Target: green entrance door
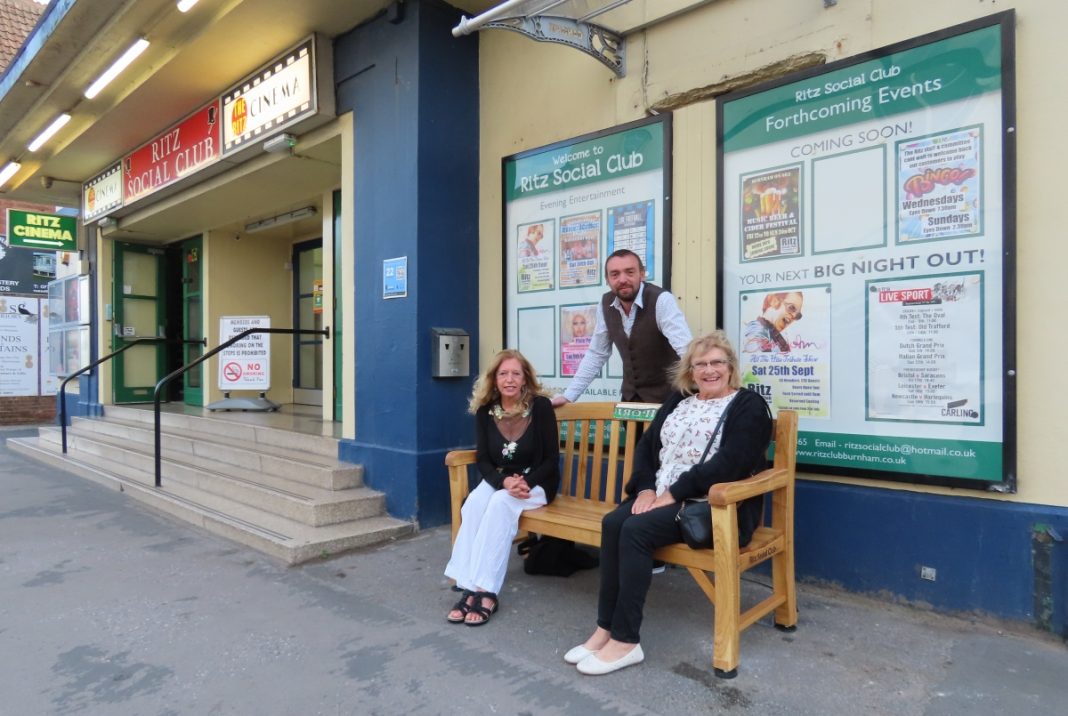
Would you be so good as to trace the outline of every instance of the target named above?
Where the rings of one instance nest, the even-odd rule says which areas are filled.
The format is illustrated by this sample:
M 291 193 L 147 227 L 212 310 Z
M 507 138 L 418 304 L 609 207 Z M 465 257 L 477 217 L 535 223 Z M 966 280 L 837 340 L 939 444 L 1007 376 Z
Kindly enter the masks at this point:
M 202 241 L 201 236 L 182 242 L 182 338 L 188 341 L 201 341 L 204 335 L 201 293 L 202 289 Z M 203 364 L 183 374 L 183 397 L 185 404 L 193 406 L 203 406 Z M 183 348 L 183 364 L 187 365 L 201 356 L 204 350 L 200 343 L 184 343 Z
M 293 264 L 294 288 L 294 327 L 303 330 L 321 330 L 323 325 L 323 262 L 322 239 L 294 244 Z M 323 397 L 322 355 L 323 341 L 320 336 L 308 336 L 294 335 L 294 404 L 322 405 Z
M 116 242 L 115 247 L 113 309 L 113 350 L 134 338 L 161 336 L 164 321 L 163 278 L 163 249 Z M 164 344 L 145 343 L 133 347 L 113 359 L 114 403 L 148 402 L 152 400 L 155 385 L 163 375 L 164 359 Z

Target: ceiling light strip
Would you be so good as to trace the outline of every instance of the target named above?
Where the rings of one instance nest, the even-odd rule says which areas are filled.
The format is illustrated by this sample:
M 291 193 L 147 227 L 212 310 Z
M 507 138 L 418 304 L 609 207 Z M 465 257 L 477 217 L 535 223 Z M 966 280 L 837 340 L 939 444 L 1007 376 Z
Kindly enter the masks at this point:
M 178 0 L 177 5 L 178 11 L 184 13 L 190 10 L 194 6 L 196 5 L 199 0 Z
M 21 167 L 21 164 L 11 160 L 0 172 L 0 189 L 15 175 Z
M 64 126 L 70 121 L 71 117 L 70 113 L 62 113 L 28 145 L 29 152 L 36 152 Z
M 140 55 L 146 50 L 150 43 L 145 38 L 140 38 L 128 49 L 95 81 L 87 88 L 84 94 L 86 98 L 93 99 Z

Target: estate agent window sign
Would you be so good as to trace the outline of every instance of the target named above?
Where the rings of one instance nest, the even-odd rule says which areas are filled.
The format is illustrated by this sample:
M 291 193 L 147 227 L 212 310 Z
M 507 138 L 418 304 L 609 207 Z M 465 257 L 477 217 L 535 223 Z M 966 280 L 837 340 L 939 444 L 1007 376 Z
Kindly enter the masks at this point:
M 764 396 L 773 409 L 794 409 L 801 414 L 798 455 L 802 467 L 817 472 L 1006 491 L 1015 491 L 1015 399 L 1014 234 L 1015 196 L 1013 12 L 1005 12 L 724 97 L 718 107 L 720 321 L 738 346 L 743 384 Z
M 544 385 L 555 393 L 565 390 L 588 347 L 595 325 L 598 302 L 606 289 L 603 267 L 607 255 L 618 249 L 627 248 L 641 256 L 650 280 L 668 289 L 670 258 L 668 254 L 671 139 L 670 115 L 661 115 L 517 154 L 502 160 L 504 211 L 504 281 L 506 346 L 518 348 L 532 363 Z M 615 352 L 600 376 L 589 385 L 581 400 L 619 400 L 623 364 Z

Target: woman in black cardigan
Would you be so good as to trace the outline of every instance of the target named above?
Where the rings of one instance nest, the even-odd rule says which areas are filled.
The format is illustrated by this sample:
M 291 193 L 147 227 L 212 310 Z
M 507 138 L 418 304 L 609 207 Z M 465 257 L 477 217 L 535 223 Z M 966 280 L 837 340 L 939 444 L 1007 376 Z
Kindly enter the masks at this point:
M 676 366 L 674 386 L 678 390 L 665 401 L 637 445 L 632 478 L 625 488 L 628 498 L 602 520 L 601 577 L 596 631 L 582 644 L 566 652 L 565 659 L 587 675 L 605 674 L 640 662 L 645 658 L 638 639 L 645 597 L 650 586 L 654 549 L 682 541 L 675 518 L 682 500 L 706 497 L 712 484 L 743 479 L 765 467 L 772 422 L 765 400 L 752 391 L 741 390 L 736 355 L 722 330 L 694 340 Z M 745 500 L 738 509 L 739 544 L 748 544 L 761 516 L 761 497 Z
M 482 480 L 470 494 L 461 509 L 461 525 L 445 573 L 465 592 L 446 617 L 449 622 L 478 626 L 485 624 L 498 609 L 498 594 L 504 580 L 512 541 L 517 534 L 520 512 L 542 506 L 554 500 L 559 484 L 559 439 L 554 411 L 549 399 L 545 396 L 529 361 L 516 350 L 506 350 L 498 353 L 475 385 L 469 408 L 476 416 L 477 440 L 476 459 Z

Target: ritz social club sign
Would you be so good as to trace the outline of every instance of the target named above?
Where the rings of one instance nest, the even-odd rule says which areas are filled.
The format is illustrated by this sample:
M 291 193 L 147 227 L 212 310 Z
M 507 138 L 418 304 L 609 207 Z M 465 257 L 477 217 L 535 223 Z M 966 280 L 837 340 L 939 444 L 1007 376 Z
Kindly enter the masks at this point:
M 125 157 L 122 162 L 123 172 L 124 199 L 126 204 L 153 193 L 218 160 L 219 156 L 218 135 L 218 103 L 216 99 L 181 122 L 160 134 Z

